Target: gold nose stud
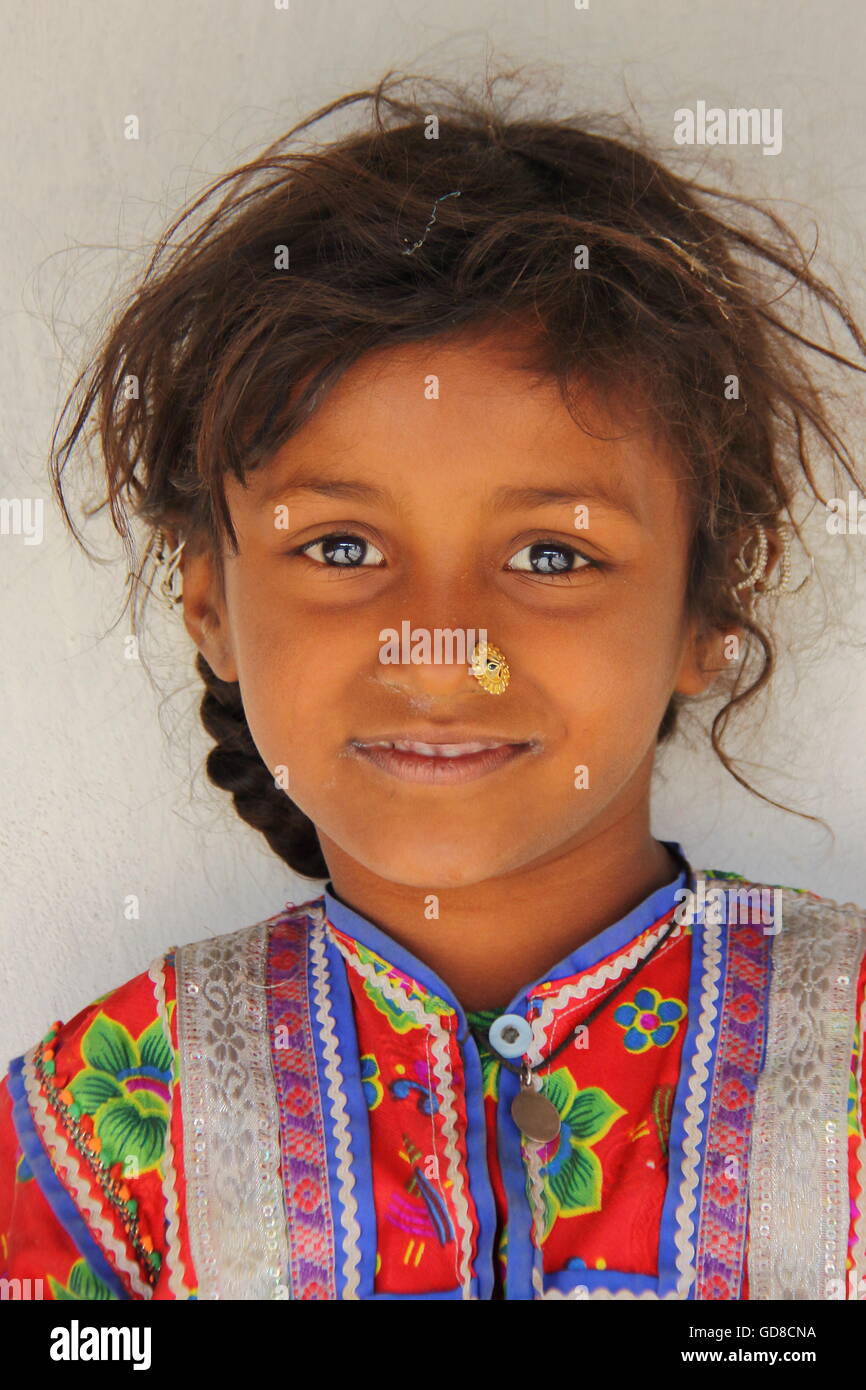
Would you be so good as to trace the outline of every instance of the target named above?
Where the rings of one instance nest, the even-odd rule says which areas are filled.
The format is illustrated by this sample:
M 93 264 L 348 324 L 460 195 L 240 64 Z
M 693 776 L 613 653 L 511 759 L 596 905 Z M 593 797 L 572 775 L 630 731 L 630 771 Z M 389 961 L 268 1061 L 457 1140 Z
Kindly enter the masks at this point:
M 510 679 L 510 669 L 506 658 L 501 649 L 490 643 L 480 643 L 475 646 L 471 656 L 470 671 L 485 691 L 492 694 L 501 694 L 508 686 Z

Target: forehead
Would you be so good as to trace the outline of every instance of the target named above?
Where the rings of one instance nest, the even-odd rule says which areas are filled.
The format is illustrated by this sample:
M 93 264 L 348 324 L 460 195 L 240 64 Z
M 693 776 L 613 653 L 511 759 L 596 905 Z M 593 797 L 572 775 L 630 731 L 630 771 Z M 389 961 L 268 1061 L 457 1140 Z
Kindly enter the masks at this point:
M 449 498 L 475 495 L 483 502 L 523 488 L 558 491 L 566 485 L 579 494 L 618 497 L 640 516 L 675 504 L 680 472 L 670 446 L 659 436 L 654 416 L 631 391 L 601 393 L 576 373 L 572 395 L 580 424 L 564 402 L 558 380 L 532 365 L 531 340 L 499 334 L 479 338 L 462 335 L 370 351 L 344 373 L 303 428 L 249 476 L 245 491 L 228 478 L 226 494 L 231 505 L 256 510 L 283 499 L 301 482 L 347 480 L 367 483 L 369 500 L 425 501 L 447 506 Z

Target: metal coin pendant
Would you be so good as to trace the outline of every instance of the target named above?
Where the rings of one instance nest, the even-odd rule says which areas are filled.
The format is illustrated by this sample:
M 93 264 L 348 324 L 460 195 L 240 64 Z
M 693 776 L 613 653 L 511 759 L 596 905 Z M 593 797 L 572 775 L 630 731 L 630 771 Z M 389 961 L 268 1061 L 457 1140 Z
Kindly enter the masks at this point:
M 521 1081 L 521 1089 L 512 1102 L 511 1113 L 515 1123 L 526 1139 L 534 1143 L 541 1144 L 549 1142 L 560 1135 L 561 1118 L 557 1109 L 547 1097 Z

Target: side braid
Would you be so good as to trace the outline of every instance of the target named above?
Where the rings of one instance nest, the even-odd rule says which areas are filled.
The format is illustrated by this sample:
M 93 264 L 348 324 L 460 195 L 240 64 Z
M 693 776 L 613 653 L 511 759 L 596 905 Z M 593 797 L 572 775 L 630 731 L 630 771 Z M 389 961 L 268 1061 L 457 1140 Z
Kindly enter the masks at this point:
M 312 822 L 275 783 L 254 742 L 245 716 L 238 683 L 221 681 L 199 651 L 195 665 L 205 684 L 200 710 L 201 722 L 217 744 L 207 756 L 206 769 L 209 778 L 216 786 L 231 792 L 237 812 L 247 823 L 263 833 L 273 851 L 295 871 L 308 878 L 328 878 L 328 871 Z

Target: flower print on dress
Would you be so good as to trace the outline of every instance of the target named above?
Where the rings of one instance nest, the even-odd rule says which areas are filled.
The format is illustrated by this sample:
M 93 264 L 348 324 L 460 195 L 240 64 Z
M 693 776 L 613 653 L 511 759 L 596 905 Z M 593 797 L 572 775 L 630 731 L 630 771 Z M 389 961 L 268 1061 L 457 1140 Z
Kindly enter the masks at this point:
M 601 1210 L 603 1172 L 601 1162 L 592 1148 L 605 1136 L 616 1120 L 628 1113 L 601 1087 L 578 1088 L 568 1068 L 561 1068 L 544 1078 L 543 1094 L 553 1103 L 560 1115 L 560 1132 L 558 1137 L 538 1147 L 543 1203 L 541 1241 L 546 1240 L 558 1216 L 572 1216 Z M 530 1182 L 527 1174 L 527 1189 L 532 1199 Z
M 173 1077 L 173 1060 L 160 1019 L 154 1020 L 135 1040 L 124 1025 L 100 1013 L 83 1036 L 80 1053 L 87 1064 L 67 1084 L 72 1097 L 71 1113 L 90 1116 L 102 1160 L 108 1167 L 121 1163 L 126 1177 L 135 1177 L 158 1166 L 163 1154 L 169 1115 L 168 1105 Z
M 653 1046 L 666 1047 L 676 1035 L 680 1023 L 686 1015 L 686 1007 L 683 1001 L 675 998 L 662 999 L 657 990 L 643 987 L 637 991 L 632 1002 L 621 1004 L 613 1013 L 613 1020 L 625 1030 L 624 1043 L 627 1050 L 635 1054 L 643 1053 Z

